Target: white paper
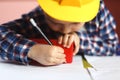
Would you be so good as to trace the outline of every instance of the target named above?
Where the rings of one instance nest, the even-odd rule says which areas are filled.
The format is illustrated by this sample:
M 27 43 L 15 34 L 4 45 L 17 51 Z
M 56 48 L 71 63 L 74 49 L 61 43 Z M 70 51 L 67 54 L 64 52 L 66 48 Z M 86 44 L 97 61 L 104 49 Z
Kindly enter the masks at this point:
M 83 67 L 82 63 L 81 58 L 80 56 L 76 56 L 72 59 L 74 59 L 72 63 L 70 64 L 64 64 L 56 66 L 47 67 L 37 66 L 30 65 L 28 66 L 16 64 L 6 63 L 3 61 L 0 62 L 0 76 L 1 80 L 3 79 L 4 80 L 91 80 L 87 72 Z M 120 57 L 98 57 L 86 56 L 87 60 L 98 70 L 96 71 L 93 69 L 89 69 L 91 72 L 94 79 L 95 80 L 120 80 Z

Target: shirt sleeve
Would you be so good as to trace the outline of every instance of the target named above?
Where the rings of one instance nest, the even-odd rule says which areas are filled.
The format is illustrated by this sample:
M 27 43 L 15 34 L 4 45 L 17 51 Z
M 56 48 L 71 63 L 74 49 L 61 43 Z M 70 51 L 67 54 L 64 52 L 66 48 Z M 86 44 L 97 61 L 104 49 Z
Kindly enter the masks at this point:
M 29 62 L 27 55 L 30 48 L 35 44 L 36 44 L 36 43 L 28 39 L 30 38 L 34 38 L 38 34 L 33 27 L 30 22 L 29 19 L 32 18 L 36 19 L 36 17 L 40 17 L 39 11 L 37 9 L 27 14 L 23 15 L 24 16 L 20 19 L 15 20 L 8 23 L 7 23 L 0 25 L 0 57 L 3 59 L 7 60 L 16 61 L 21 63 L 26 64 Z
M 79 31 L 78 34 L 80 37 L 80 48 L 81 50 L 79 51 L 84 51 L 86 55 L 87 54 L 90 55 L 105 56 L 110 56 L 115 54 L 116 52 L 117 47 L 118 43 L 118 36 L 116 32 L 115 33 L 116 26 L 115 21 L 113 17 L 110 13 L 108 9 L 105 6 L 103 1 L 101 0 L 100 3 L 100 8 L 98 13 L 96 17 L 91 21 L 86 23 L 85 26 L 85 30 Z

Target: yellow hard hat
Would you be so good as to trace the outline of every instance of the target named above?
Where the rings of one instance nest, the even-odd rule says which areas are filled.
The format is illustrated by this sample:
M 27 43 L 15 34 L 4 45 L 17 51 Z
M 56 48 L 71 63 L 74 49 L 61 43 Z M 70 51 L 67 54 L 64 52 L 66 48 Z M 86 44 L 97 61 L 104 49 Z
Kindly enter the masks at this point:
M 100 4 L 100 0 L 38 0 L 38 2 L 40 6 L 43 10 L 43 11 L 53 18 L 57 19 L 58 20 L 73 22 L 86 22 L 91 20 L 97 15 L 99 8 Z

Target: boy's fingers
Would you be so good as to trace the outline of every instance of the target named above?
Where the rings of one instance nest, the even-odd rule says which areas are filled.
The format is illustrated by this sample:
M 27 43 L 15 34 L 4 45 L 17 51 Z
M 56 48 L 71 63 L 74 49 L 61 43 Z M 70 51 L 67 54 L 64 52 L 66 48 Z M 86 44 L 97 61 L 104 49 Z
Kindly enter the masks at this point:
M 60 59 L 56 58 L 55 61 L 56 64 L 62 64 L 62 63 L 66 62 L 66 59 Z
M 64 34 L 66 35 L 63 37 L 63 46 L 66 47 L 67 47 L 68 39 L 69 39 L 69 35 L 68 34 Z
M 57 48 L 56 49 L 58 53 L 64 53 L 64 49 L 60 47 L 56 46 Z
M 57 53 L 57 56 L 55 57 L 60 58 L 65 58 L 67 56 L 63 53 Z
M 70 36 L 67 44 L 67 48 L 69 48 L 73 42 L 74 40 L 74 36 Z
M 76 55 L 78 53 L 79 49 L 79 45 L 75 45 L 75 49 L 74 50 L 73 55 Z
M 55 57 L 59 59 L 63 59 L 67 56 L 63 53 L 57 53 L 57 55 Z
M 64 50 L 64 49 L 58 46 L 54 46 L 55 48 L 53 52 L 51 53 L 51 57 L 58 58 L 64 58 L 65 57 Z
M 47 61 L 49 66 L 50 65 L 56 65 L 61 64 L 65 62 L 66 62 L 65 58 L 61 59 L 55 58 L 49 58 Z
M 62 37 L 61 35 L 58 39 L 58 43 L 61 44 L 62 44 L 63 35 Z

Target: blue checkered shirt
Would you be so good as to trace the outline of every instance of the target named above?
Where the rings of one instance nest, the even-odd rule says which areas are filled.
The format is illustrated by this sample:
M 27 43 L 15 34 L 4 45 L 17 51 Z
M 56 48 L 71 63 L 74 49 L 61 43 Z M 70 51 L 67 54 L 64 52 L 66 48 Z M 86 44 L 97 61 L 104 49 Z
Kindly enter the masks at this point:
M 37 43 L 29 39 L 34 38 L 42 38 L 42 37 L 36 28 L 32 27 L 34 26 L 29 22 L 30 18 L 32 18 L 36 21 L 37 25 L 41 28 L 48 38 L 57 38 L 57 33 L 51 30 L 45 22 L 44 15 L 40 7 L 37 7 L 37 8 L 30 12 L 30 13 L 22 15 L 22 18 L 6 23 L 2 24 L 0 27 L 0 54 L 1 58 L 7 60 L 16 61 L 24 64 L 29 63 L 29 60 L 27 56 L 28 52 L 33 45 Z M 79 30 L 81 31 L 75 32 L 79 35 L 80 39 L 80 48 L 79 52 L 84 51 L 86 55 L 87 54 L 89 55 L 106 56 L 110 56 L 115 54 L 116 53 L 116 49 L 118 42 L 118 37 L 115 31 L 116 27 L 116 25 L 114 19 L 107 8 L 105 6 L 103 1 L 101 0 L 100 3 L 100 7 L 99 11 L 97 15 L 94 19 L 89 22 L 86 22 L 84 26 L 84 30 Z

